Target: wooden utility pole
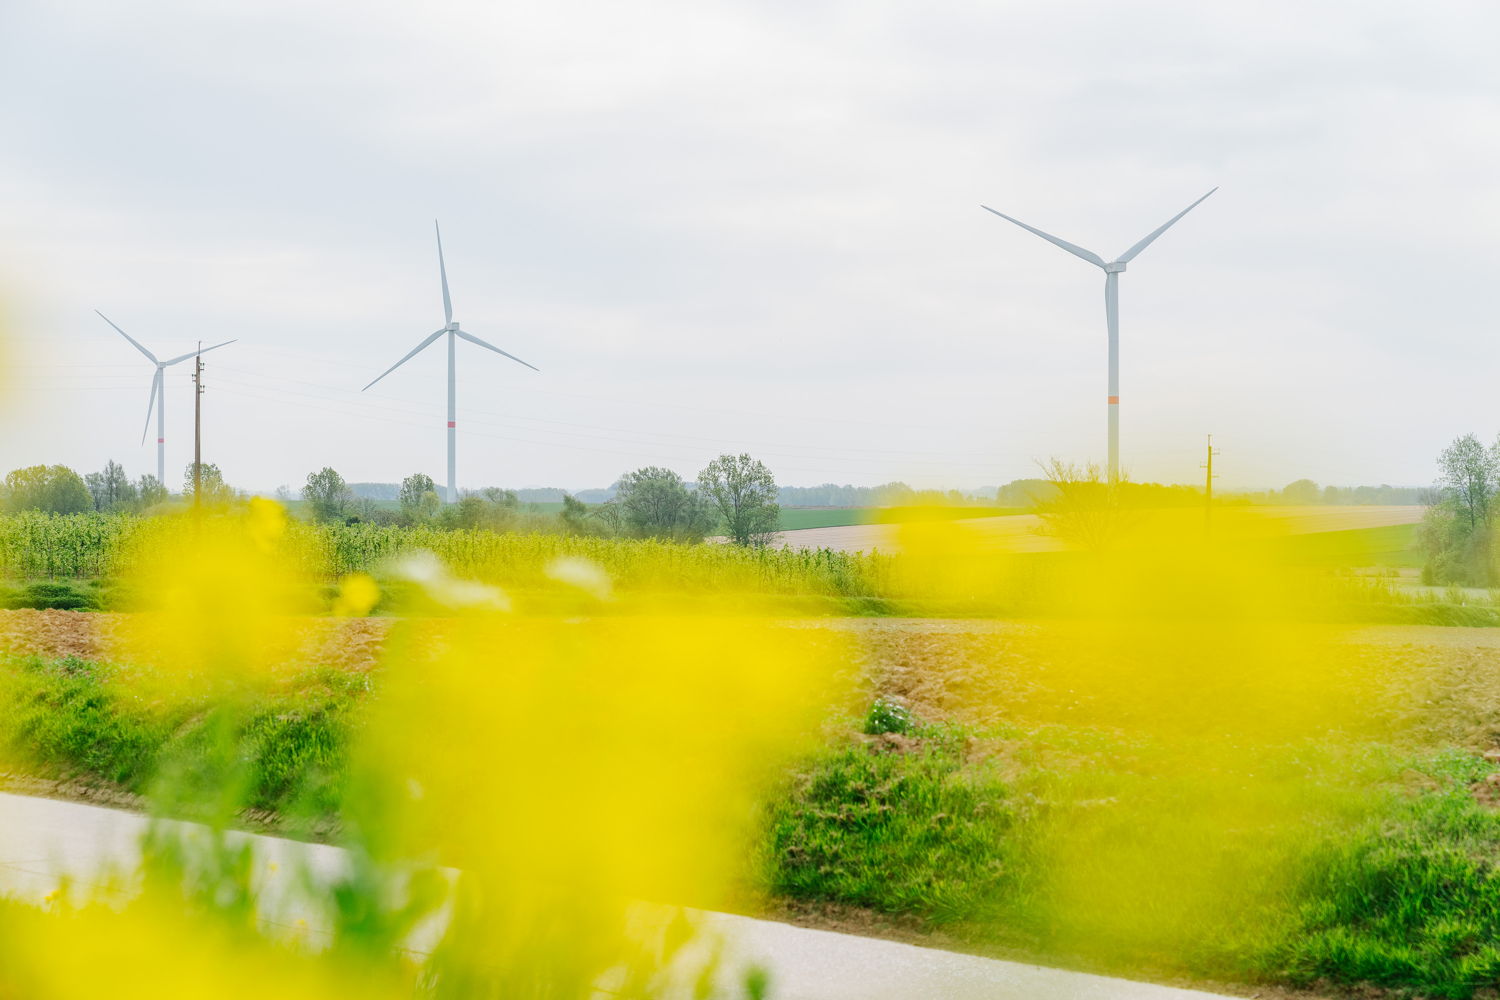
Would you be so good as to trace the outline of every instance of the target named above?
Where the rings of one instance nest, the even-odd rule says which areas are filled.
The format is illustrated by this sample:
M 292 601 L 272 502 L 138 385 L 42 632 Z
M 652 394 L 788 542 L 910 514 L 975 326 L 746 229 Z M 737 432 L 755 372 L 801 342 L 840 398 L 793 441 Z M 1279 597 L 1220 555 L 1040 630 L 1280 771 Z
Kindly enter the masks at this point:
M 1212 523 L 1213 481 L 1216 477 L 1213 471 L 1213 460 L 1217 453 L 1212 444 L 1212 436 L 1210 433 L 1207 437 L 1207 449 L 1206 462 L 1202 467 L 1206 469 L 1205 508 L 1205 532 L 1211 532 Z
M 201 473 L 201 397 L 203 392 L 202 375 L 201 340 L 198 344 L 199 353 L 195 357 L 195 366 L 193 378 L 195 389 L 195 418 L 193 475 L 194 493 L 194 507 L 201 507 L 202 478 Z

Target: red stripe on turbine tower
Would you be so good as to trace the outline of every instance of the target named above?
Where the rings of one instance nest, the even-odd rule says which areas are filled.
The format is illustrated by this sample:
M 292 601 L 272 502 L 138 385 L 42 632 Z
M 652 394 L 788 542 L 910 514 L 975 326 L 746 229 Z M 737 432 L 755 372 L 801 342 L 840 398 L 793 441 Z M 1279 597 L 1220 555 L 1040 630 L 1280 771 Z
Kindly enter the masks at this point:
M 1120 400 L 1119 401 L 1119 396 L 1108 396 L 1108 404 L 1118 404 Z
M 455 421 L 447 421 L 447 427 L 451 429 L 451 428 L 455 428 L 456 424 Z
M 164 438 L 158 438 L 157 443 L 159 444 L 163 444 L 164 442 Z

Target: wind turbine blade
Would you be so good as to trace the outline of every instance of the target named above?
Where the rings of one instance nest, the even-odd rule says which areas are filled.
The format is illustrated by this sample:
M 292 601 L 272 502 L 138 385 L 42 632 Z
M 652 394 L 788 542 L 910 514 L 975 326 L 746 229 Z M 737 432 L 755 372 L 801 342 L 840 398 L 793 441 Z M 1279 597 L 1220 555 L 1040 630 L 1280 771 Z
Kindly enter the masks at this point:
M 361 390 L 365 391 L 405 363 L 432 343 L 445 332 L 447 328 L 436 331 L 427 337 L 406 355 Z
M 157 363 L 156 357 L 142 345 L 131 337 L 99 311 L 95 310 L 98 315 L 107 323 L 123 336 L 152 362 Z
M 457 336 L 465 340 L 500 354 L 535 371 L 540 371 L 536 367 L 513 355 L 461 329 L 456 331 Z
M 1190 211 L 1219 188 L 1215 187 L 1134 245 L 1117 259 L 1116 263 L 1127 263 L 1131 260 Z
M 440 262 L 440 269 L 445 317 L 445 323 L 452 323 L 452 310 L 441 241 L 440 229 L 435 219 L 435 229 Z
M 158 367 L 152 381 L 147 415 L 143 431 L 142 442 L 144 446 L 150 428 L 150 424 L 163 374 L 162 369 Z
M 205 348 L 184 354 L 162 363 L 163 364 L 169 366 L 194 357 L 199 354 L 236 342 L 237 339 L 228 341 Z
M 980 206 L 987 211 L 1013 223 L 1055 245 L 1101 268 L 1105 266 L 1105 261 L 1097 254 L 1056 237 L 984 205 Z

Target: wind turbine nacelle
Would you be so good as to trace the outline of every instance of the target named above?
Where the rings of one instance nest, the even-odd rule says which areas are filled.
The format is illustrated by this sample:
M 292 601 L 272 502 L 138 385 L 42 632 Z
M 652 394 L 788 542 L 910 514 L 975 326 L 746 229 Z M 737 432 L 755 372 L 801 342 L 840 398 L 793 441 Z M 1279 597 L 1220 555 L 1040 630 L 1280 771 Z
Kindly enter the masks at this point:
M 1104 271 L 1107 273 L 1119 273 L 1127 270 L 1127 263 L 1117 261 L 1104 264 Z
M 448 323 L 445 328 L 446 331 L 457 331 L 459 328 L 459 322 L 455 320 Z

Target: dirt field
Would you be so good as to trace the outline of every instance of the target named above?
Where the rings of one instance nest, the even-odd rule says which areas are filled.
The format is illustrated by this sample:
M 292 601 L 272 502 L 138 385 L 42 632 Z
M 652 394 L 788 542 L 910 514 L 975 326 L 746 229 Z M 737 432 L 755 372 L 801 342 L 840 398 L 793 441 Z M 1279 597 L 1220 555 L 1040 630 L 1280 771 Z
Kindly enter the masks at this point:
M 1219 529 L 1248 536 L 1311 533 L 1418 523 L 1426 509 L 1420 506 L 1312 506 L 1227 507 L 1214 512 Z M 829 549 L 846 552 L 869 551 L 895 552 L 901 549 L 903 526 L 871 524 L 806 529 L 779 534 L 776 546 L 803 549 Z M 972 531 L 977 548 L 1020 552 L 1053 551 L 1066 547 L 1056 538 L 1045 534 L 1043 519 L 1035 515 L 1016 515 L 1001 517 L 965 519 L 954 522 Z M 1198 508 L 1158 512 L 1164 518 L 1184 518 L 1195 526 L 1201 522 L 1202 512 Z
M 1303 671 L 1272 663 L 1263 673 L 1241 657 L 1242 667 L 1225 669 L 1209 646 L 1201 658 L 1190 655 L 1169 669 L 1153 656 L 1154 646 L 1120 650 L 1117 657 L 1101 656 L 1098 629 L 1073 624 L 911 619 L 843 619 L 835 625 L 856 637 L 859 681 L 866 695 L 898 698 L 925 720 L 972 723 L 1081 724 L 1128 730 L 1140 713 L 1159 726 L 1163 704 L 1175 705 L 1183 719 L 1209 726 L 1217 721 L 1265 726 L 1283 722 L 1306 735 L 1310 725 L 1422 746 L 1464 746 L 1483 751 L 1500 746 L 1500 630 L 1422 626 L 1310 626 L 1295 633 L 1311 668 Z
M 20 609 L 0 611 L 0 651 L 14 655 L 35 655 L 49 659 L 68 657 L 95 661 L 128 660 L 124 623 L 130 616 L 118 613 Z M 295 669 L 316 665 L 363 671 L 375 667 L 381 647 L 395 618 L 308 619 L 298 622 L 300 632 L 296 648 L 282 668 Z
M 1157 662 L 1134 662 L 1145 653 L 1112 647 L 1102 654 L 1097 628 L 1075 623 L 921 619 L 804 619 L 793 627 L 829 629 L 850 639 L 850 679 L 858 690 L 857 703 L 881 694 L 902 700 L 927 721 L 1128 726 L 1133 706 L 1156 713 L 1167 688 L 1186 714 L 1211 721 L 1228 710 L 1252 711 L 1259 698 L 1271 714 L 1305 708 L 1331 725 L 1361 727 L 1421 744 L 1463 745 L 1482 750 L 1500 745 L 1500 630 L 1419 626 L 1307 626 L 1294 633 L 1308 669 L 1291 671 L 1284 663 L 1261 672 L 1252 661 L 1235 673 L 1211 647 L 1180 657 L 1172 674 Z M 111 660 L 125 615 L 64 611 L 0 610 L 0 649 L 13 654 Z M 305 619 L 300 645 L 283 669 L 323 666 L 352 671 L 371 671 L 393 626 L 414 627 L 397 619 Z

